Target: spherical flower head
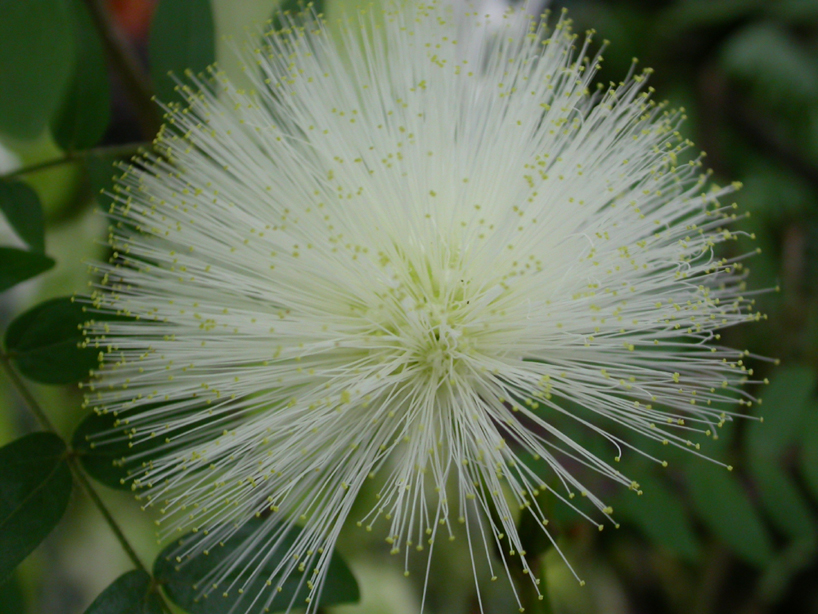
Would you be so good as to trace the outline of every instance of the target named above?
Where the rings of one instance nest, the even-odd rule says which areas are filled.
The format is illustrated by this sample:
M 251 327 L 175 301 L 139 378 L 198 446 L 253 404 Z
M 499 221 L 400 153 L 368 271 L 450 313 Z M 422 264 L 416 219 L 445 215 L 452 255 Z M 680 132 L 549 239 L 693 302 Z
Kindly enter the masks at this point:
M 711 187 L 698 159 L 681 161 L 690 144 L 676 130 L 684 116 L 650 100 L 643 72 L 605 90 L 591 87 L 599 63 L 562 17 L 549 32 L 543 23 L 509 15 L 492 24 L 478 12 L 457 18 L 448 7 L 432 1 L 345 25 L 344 44 L 336 45 L 318 17 L 268 35 L 248 56 L 247 73 L 255 89 L 237 89 L 218 69 L 184 87 L 189 106 L 171 108 L 154 152 L 134 162 L 121 177 L 112 210 L 113 258 L 93 299 L 97 309 L 131 317 L 91 325 L 91 340 L 106 351 L 87 400 L 98 412 L 114 412 L 134 446 L 160 438 L 132 479 L 144 502 L 160 508 L 162 535 L 191 530 L 206 532 L 179 560 L 222 543 L 253 518 L 266 519 L 220 567 L 229 583 L 212 576 L 200 593 L 238 591 L 257 581 L 264 562 L 278 561 L 271 583 L 306 570 L 309 610 L 318 600 L 333 545 L 364 482 L 379 473 L 381 490 L 357 525 L 386 527 L 390 550 L 405 559 L 466 524 L 472 558 L 497 550 L 529 569 L 514 517 L 529 513 L 547 533 L 541 496 L 570 501 L 579 492 L 600 510 L 590 521 L 610 520 L 610 509 L 563 466 L 570 458 L 638 492 L 638 483 L 610 465 L 647 438 L 694 450 L 731 415 L 738 385 L 750 376 L 739 352 L 720 346 L 718 330 L 757 317 L 743 288 L 741 260 L 719 258 L 717 244 L 733 239 L 733 207 L 718 200 L 735 188 Z M 558 427 L 571 419 L 610 443 L 611 456 L 599 459 Z M 242 596 L 246 611 L 259 611 L 277 597 L 275 590 Z M 536 459 L 544 471 L 534 471 L 522 459 Z M 296 539 L 285 539 L 294 525 L 301 527 Z

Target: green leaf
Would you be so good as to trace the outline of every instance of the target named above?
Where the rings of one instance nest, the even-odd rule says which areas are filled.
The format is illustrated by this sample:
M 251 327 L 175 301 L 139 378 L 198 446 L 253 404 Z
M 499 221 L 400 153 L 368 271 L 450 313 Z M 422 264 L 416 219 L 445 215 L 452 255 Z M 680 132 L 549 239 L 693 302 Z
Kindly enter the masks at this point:
M 72 486 L 71 474 L 66 461 L 66 447 L 62 439 L 53 433 L 37 432 L 26 436 L 0 448 L 0 581 L 5 580 L 14 568 L 34 550 L 59 522 L 67 506 Z
M 8 247 L 0 247 L 0 293 L 53 267 L 55 263 L 51 258 L 42 254 Z
M 77 347 L 84 342 L 82 325 L 94 317 L 98 319 L 108 317 L 86 313 L 82 305 L 67 296 L 46 301 L 32 308 L 15 319 L 6 331 L 5 340 L 6 351 L 20 372 L 30 379 L 47 384 L 64 384 L 78 382 L 88 378 L 90 371 L 98 366 L 98 349 Z
M 764 418 L 764 422 L 755 422 L 748 425 L 746 442 L 749 455 L 756 458 L 771 459 L 779 458 L 796 439 L 807 404 L 815 387 L 816 376 L 809 367 L 795 365 L 782 368 L 774 373 L 768 388 L 762 392 L 762 403 L 754 406 L 755 414 Z
M 39 135 L 46 126 L 62 100 L 74 64 L 75 52 L 70 16 L 63 0 L 0 0 L 0 67 L 0 131 L 16 138 L 30 139 Z
M 682 559 L 693 562 L 697 561 L 701 554 L 699 541 L 694 532 L 687 514 L 678 495 L 673 493 L 662 481 L 654 478 L 642 478 L 639 485 L 643 493 L 640 497 L 631 491 L 623 492 L 612 505 L 617 518 L 633 521 L 644 534 L 654 543 L 665 548 Z
M 94 601 L 85 612 L 85 614 L 163 614 L 161 603 L 153 585 L 151 576 L 142 570 L 133 570 L 122 575 L 103 591 Z
M 764 526 L 758 513 L 742 487 L 732 474 L 722 467 L 701 462 L 688 465 L 687 482 L 692 501 L 701 520 L 713 533 L 732 549 L 735 554 L 750 564 L 762 567 L 772 559 L 773 547 L 770 536 Z
M 76 429 L 72 438 L 72 447 L 87 473 L 102 484 L 115 489 L 132 490 L 131 474 L 135 471 L 141 469 L 146 461 L 168 454 L 190 445 L 190 439 L 178 437 L 188 433 L 192 425 L 201 426 L 217 421 L 225 428 L 230 428 L 238 418 L 214 416 L 201 407 L 195 407 L 175 411 L 180 417 L 183 413 L 192 419 L 187 426 L 164 430 L 159 434 L 151 434 L 148 438 L 134 439 L 131 428 L 141 414 L 164 407 L 165 403 L 152 403 L 128 412 L 126 416 L 116 415 L 112 412 L 98 414 L 94 412 L 89 413 Z
M 775 557 L 763 571 L 756 590 L 756 594 L 761 602 L 768 603 L 778 603 L 794 576 L 808 566 L 814 563 L 818 540 L 815 533 L 811 535 L 795 539 L 777 553 Z
M 743 182 L 741 203 L 743 207 L 752 211 L 752 217 L 744 229 L 748 232 L 763 232 L 769 236 L 776 225 L 784 224 L 794 216 L 804 215 L 803 204 L 811 199 L 811 186 L 785 166 L 771 165 L 768 157 L 745 155 L 742 163 L 746 179 Z M 755 283 L 760 284 L 767 280 L 755 280 L 758 263 L 752 263 L 752 271 Z M 772 242 L 768 238 L 760 247 L 763 249 Z M 774 245 L 770 245 L 769 251 L 776 253 Z M 780 280 L 773 278 L 772 288 Z
M 765 418 L 764 423 L 756 422 L 748 425 L 746 442 L 748 451 L 749 467 L 768 516 L 778 529 L 793 539 L 814 541 L 816 537 L 815 519 L 795 482 L 781 466 L 781 460 L 790 446 L 795 443 L 803 427 L 805 412 L 815 386 L 815 373 L 807 367 L 795 365 L 783 368 L 775 372 L 768 389 L 763 393 L 763 404 L 755 404 L 755 414 Z
M 755 21 L 739 30 L 722 46 L 720 64 L 727 75 L 749 85 L 758 99 L 770 104 L 790 109 L 793 103 L 811 105 L 818 95 L 818 73 L 815 60 L 787 31 L 772 22 Z
M 663 29 L 673 33 L 678 36 L 689 35 L 689 30 L 707 27 L 721 26 L 744 19 L 761 9 L 763 5 L 756 0 L 708 0 L 706 1 L 682 2 L 672 3 L 668 9 L 664 11 L 659 20 Z
M 165 439 L 170 433 L 163 433 L 163 437 L 152 438 L 142 443 L 133 443 L 126 433 L 118 418 L 111 413 L 99 414 L 92 412 L 77 427 L 72 438 L 72 447 L 79 456 L 81 463 L 88 474 L 101 483 L 114 489 L 131 490 L 131 483 L 128 479 L 132 471 L 141 468 L 144 461 L 161 453 L 165 453 L 174 448 L 165 444 Z
M 67 92 L 61 106 L 51 122 L 51 131 L 55 141 L 65 151 L 72 151 L 90 148 L 97 144 L 102 137 L 110 119 L 110 91 L 107 67 L 102 42 L 85 5 L 82 0 L 66 0 L 73 19 L 74 38 L 76 42 L 76 61 Z
M 281 560 L 260 547 L 247 551 L 247 558 L 258 557 L 252 564 L 257 573 L 240 595 L 235 585 L 225 598 L 222 594 L 232 582 L 244 582 L 249 577 L 242 573 L 244 566 L 241 562 L 229 571 L 220 574 L 218 582 L 220 588 L 205 598 L 200 598 L 203 588 L 200 583 L 232 555 L 254 547 L 245 542 L 259 536 L 260 529 L 267 536 L 281 527 L 270 520 L 255 518 L 245 524 L 221 546 L 214 547 L 208 554 L 184 558 L 181 564 L 176 559 L 181 544 L 187 552 L 206 537 L 202 532 L 189 534 L 163 550 L 154 562 L 154 576 L 162 583 L 166 593 L 172 601 L 192 614 L 225 614 L 231 611 L 245 611 L 256 597 L 255 609 L 261 611 L 260 604 L 266 604 L 269 597 L 276 596 L 269 608 L 269 612 L 286 611 L 290 603 L 303 604 L 308 592 L 303 573 L 294 572 L 283 583 L 272 575 Z M 337 553 L 333 552 L 321 597 L 320 605 L 332 605 L 359 601 L 359 587 L 349 568 Z M 302 530 L 294 525 L 275 551 L 281 556 L 294 542 Z M 271 585 L 267 585 L 267 579 L 272 579 Z
M 807 487 L 809 488 L 814 499 L 818 502 L 818 409 L 812 407 L 805 419 L 805 423 L 801 433 L 802 437 L 802 443 L 800 457 L 800 464 L 801 474 Z
M 134 453 L 129 447 L 129 440 L 124 433 L 105 436 L 104 439 L 96 437 L 117 430 L 118 419 L 111 413 L 99 414 L 92 412 L 77 427 L 72 438 L 72 446 L 86 472 L 97 481 L 109 487 L 122 490 L 131 490 L 131 485 L 127 481 L 130 470 L 141 466 L 141 459 L 125 464 L 124 458 Z
M 791 476 L 773 461 L 750 456 L 750 468 L 761 499 L 768 516 L 778 529 L 792 538 L 800 538 L 815 539 L 818 525 L 808 505 Z
M 89 156 L 86 162 L 86 169 L 89 185 L 93 196 L 97 201 L 103 210 L 108 211 L 111 202 L 111 198 L 105 194 L 115 193 L 115 178 L 121 175 L 122 171 L 114 165 L 121 159 L 110 156 Z
M 276 31 L 281 30 L 284 26 L 281 19 L 282 15 L 294 16 L 304 13 L 306 5 L 311 5 L 309 10 L 319 14 L 324 13 L 325 5 L 325 0 L 312 0 L 308 2 L 304 0 L 283 0 L 276 8 L 272 18 L 271 30 Z
M 19 236 L 32 250 L 40 253 L 44 252 L 45 227 L 43 210 L 38 195 L 28 184 L 17 181 L 0 181 L 0 207 L 9 224 Z
M 818 4 L 812 0 L 778 0 L 774 2 L 765 3 L 764 9 L 770 16 L 788 21 L 797 26 L 803 27 L 815 24 L 818 20 Z M 811 20 L 814 24 L 808 24 Z
M 0 584 L 0 614 L 25 614 L 28 610 L 25 597 L 19 579 L 19 574 L 14 574 L 4 582 Z
M 179 78 L 189 69 L 195 73 L 203 72 L 207 67 L 215 62 L 215 30 L 210 0 L 161 0 L 153 19 L 149 41 L 150 71 L 158 99 L 165 103 L 183 100 L 181 95 L 174 91 L 176 83 L 167 74 L 172 71 Z

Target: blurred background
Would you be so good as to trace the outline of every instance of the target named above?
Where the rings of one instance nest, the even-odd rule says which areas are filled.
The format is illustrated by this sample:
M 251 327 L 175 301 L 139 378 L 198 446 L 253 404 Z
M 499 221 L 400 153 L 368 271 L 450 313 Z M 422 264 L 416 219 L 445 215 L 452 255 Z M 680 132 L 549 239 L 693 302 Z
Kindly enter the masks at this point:
M 685 109 L 684 134 L 702 151 L 716 183 L 742 182 L 735 199 L 750 216 L 736 227 L 754 235 L 731 244 L 729 256 L 760 250 L 748 263 L 748 285 L 767 321 L 724 331 L 724 344 L 780 360 L 780 364 L 747 358 L 747 364 L 771 385 L 750 392 L 764 400 L 746 410 L 766 421 L 738 421 L 723 428 L 719 441 L 702 443 L 702 452 L 736 467 L 732 473 L 692 455 L 664 450 L 668 469 L 645 463 L 631 469 L 646 493 L 637 500 L 607 483 L 595 484 L 595 492 L 612 505 L 622 528 L 604 532 L 555 505 L 553 527 L 562 549 L 588 583 L 581 589 L 554 551 L 546 555 L 549 592 L 557 614 L 818 613 L 818 404 L 814 392 L 818 368 L 818 66 L 818 0 L 554 0 L 552 11 L 566 6 L 578 32 L 595 29 L 594 47 L 610 39 L 599 81 L 621 81 L 634 59 L 656 70 L 650 79 L 655 98 Z M 164 75 L 170 67 L 150 59 L 169 46 L 184 45 L 193 69 L 201 70 L 216 58 L 229 75 L 241 74 L 233 49 L 275 13 L 277 0 L 187 0 L 209 13 L 174 30 L 154 22 L 164 0 L 7 0 L 0 3 L 0 175 L 6 184 L 20 181 L 33 188 L 45 211 L 46 253 L 58 263 L 53 269 L 0 295 L 0 326 L 44 299 L 85 292 L 90 278 L 86 262 L 106 258 L 105 190 L 111 190 L 112 162 L 128 158 L 155 135 L 161 116 L 150 96 L 173 99 L 173 82 Z M 0 589 L 0 614 L 77 614 L 131 564 L 94 507 L 80 491 L 75 491 L 61 524 Z M 364 600 L 358 605 L 329 609 L 336 614 L 413 614 L 419 611 L 424 570 L 405 580 L 400 562 L 388 557 L 381 536 L 350 528 L 338 544 L 358 577 Z M 464 539 L 437 551 L 426 604 L 429 613 L 472 614 L 479 612 Z M 128 492 L 97 487 L 143 559 L 149 562 L 161 548 L 156 542 L 149 513 L 142 512 Z M 77 387 L 30 384 L 60 433 L 68 438 L 85 415 Z M 0 446 L 37 427 L 4 375 L 0 377 Z M 497 583 L 483 593 L 486 614 L 516 612 L 508 586 Z M 355 9 L 354 0 L 326 0 L 321 9 L 332 19 Z M 25 246 L 10 226 L 0 220 L 0 246 Z

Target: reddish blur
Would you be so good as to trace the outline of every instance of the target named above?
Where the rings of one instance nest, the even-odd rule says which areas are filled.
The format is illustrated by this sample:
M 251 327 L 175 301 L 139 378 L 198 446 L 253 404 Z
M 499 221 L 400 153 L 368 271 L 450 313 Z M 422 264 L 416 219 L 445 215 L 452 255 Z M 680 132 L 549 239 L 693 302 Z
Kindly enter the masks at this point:
M 106 0 L 108 9 L 120 29 L 132 43 L 140 44 L 146 41 L 152 16 L 158 0 Z

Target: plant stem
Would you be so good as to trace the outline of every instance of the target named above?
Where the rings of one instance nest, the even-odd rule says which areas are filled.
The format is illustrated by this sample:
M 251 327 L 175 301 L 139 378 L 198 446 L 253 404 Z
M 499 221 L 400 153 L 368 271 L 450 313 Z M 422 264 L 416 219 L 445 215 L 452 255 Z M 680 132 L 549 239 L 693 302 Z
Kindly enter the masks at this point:
M 521 606 L 526 614 L 554 614 L 548 592 L 544 558 L 541 553 L 529 559 L 530 569 L 529 574 L 523 574 L 521 568 L 517 576 L 518 595 L 520 599 Z M 539 585 L 534 585 L 533 578 L 539 579 Z
M 109 58 L 114 69 L 121 79 L 126 92 L 134 107 L 143 136 L 147 139 L 153 139 L 160 127 L 161 121 L 157 106 L 153 101 L 153 90 L 149 79 L 140 66 L 140 62 L 127 41 L 111 18 L 102 0 L 84 0 L 105 47 Z
M 521 517 L 517 527 L 522 545 L 527 553 L 526 559 L 529 568 L 526 574 L 520 558 L 514 558 L 512 567 L 515 576 L 521 606 L 527 614 L 552 614 L 552 609 L 549 597 L 545 569 L 545 555 L 551 546 L 541 520 L 532 513 L 524 513 Z M 550 499 L 546 498 L 540 503 L 544 513 L 549 514 L 551 505 Z
M 78 457 L 69 451 L 66 461 L 75 479 L 89 497 L 100 512 L 133 565 L 138 569 L 152 575 L 150 571 L 141 561 L 122 530 L 105 504 L 84 473 L 79 463 Z M 0 352 L 0 363 L 16 390 L 44 429 L 59 435 L 54 426 L 22 378 L 11 363 L 9 356 L 5 352 Z M 160 591 L 155 592 L 165 612 L 171 613 L 170 608 Z
M 707 563 L 702 570 L 698 589 L 692 600 L 693 606 L 692 611 L 702 614 L 709 614 L 716 609 L 720 589 L 730 570 L 731 562 L 730 554 L 723 545 L 713 545 L 706 558 Z
M 541 581 L 539 585 L 540 593 L 542 596 L 542 600 L 538 602 L 540 609 L 540 614 L 553 614 L 554 611 L 548 584 L 544 554 L 539 557 L 539 577 Z
M 527 552 L 526 559 L 528 567 L 528 574 L 524 568 L 521 558 L 513 558 L 511 568 L 514 573 L 520 605 L 526 614 L 553 614 L 548 592 L 546 573 L 545 554 L 548 549 L 543 528 L 533 514 L 524 514 L 520 520 L 518 527 L 521 542 Z
M 70 152 L 59 158 L 44 161 L 21 168 L 6 174 L 1 177 L 4 179 L 11 179 L 72 162 L 79 161 L 84 161 L 92 157 L 101 157 L 106 156 L 119 157 L 123 157 L 135 155 L 140 149 L 150 144 L 144 142 L 119 145 L 100 147 L 80 151 Z
M 142 562 L 120 527 L 107 507 L 82 470 L 77 456 L 69 455 L 67 460 L 73 476 L 95 505 L 114 534 L 120 545 L 136 568 L 152 576 L 151 572 Z M 158 597 L 161 606 L 166 613 L 172 613 L 161 591 L 156 590 L 154 594 Z
M 12 384 L 21 397 L 42 427 L 46 430 L 56 433 L 56 429 L 35 398 L 13 366 L 8 355 L 4 352 L 0 352 L 0 362 Z
M 147 573 L 151 573 L 149 571 L 141 561 L 130 543 L 97 492 L 82 471 L 79 464 L 78 458 L 73 455 L 69 455 L 68 462 L 72 473 L 83 489 L 97 507 L 119 542 L 121 546 L 135 567 Z

